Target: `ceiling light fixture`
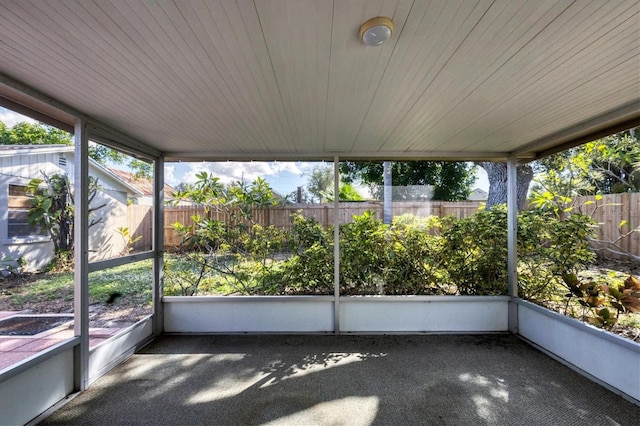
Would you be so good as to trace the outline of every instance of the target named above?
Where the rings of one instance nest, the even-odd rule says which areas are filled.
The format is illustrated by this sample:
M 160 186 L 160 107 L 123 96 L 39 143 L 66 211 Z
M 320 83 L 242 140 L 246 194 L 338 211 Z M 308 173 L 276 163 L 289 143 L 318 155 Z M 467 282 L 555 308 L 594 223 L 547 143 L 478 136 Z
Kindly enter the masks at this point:
M 390 18 L 382 17 L 377 17 L 369 20 L 362 24 L 360 28 L 359 36 L 363 43 L 369 46 L 377 46 L 382 44 L 390 38 L 394 29 L 394 25 Z

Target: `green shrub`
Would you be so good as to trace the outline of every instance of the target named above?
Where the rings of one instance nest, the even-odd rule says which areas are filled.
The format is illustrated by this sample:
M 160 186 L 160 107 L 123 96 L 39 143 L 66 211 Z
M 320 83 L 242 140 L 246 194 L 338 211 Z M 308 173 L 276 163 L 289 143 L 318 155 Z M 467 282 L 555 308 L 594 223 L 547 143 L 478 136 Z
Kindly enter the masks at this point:
M 499 206 L 487 211 L 480 211 L 468 218 L 458 219 L 454 217 L 447 217 L 443 219 L 443 228 L 442 233 L 443 241 L 442 255 L 445 260 L 444 267 L 448 274 L 450 284 L 457 287 L 458 294 L 465 295 L 497 295 L 506 294 L 507 288 L 507 217 L 505 208 Z

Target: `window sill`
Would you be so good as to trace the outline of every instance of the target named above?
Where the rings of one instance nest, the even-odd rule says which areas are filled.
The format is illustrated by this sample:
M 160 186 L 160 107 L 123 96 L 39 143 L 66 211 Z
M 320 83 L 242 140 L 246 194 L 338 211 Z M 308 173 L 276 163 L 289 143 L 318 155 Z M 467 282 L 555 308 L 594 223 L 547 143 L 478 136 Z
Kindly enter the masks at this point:
M 33 244 L 46 243 L 51 241 L 51 238 L 47 236 L 27 236 L 23 237 L 15 237 L 7 239 L 2 240 L 3 245 L 16 245 Z

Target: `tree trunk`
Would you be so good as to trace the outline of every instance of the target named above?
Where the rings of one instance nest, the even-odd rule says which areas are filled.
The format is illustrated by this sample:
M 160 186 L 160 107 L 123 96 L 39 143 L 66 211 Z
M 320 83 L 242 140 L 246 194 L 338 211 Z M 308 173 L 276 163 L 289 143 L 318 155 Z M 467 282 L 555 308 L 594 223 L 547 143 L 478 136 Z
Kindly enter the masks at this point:
M 499 204 L 503 204 L 507 202 L 507 164 L 494 162 L 477 162 L 476 164 L 484 169 L 487 173 L 490 186 L 487 202 L 485 208 L 489 209 L 495 205 Z M 518 210 L 522 210 L 526 201 L 529 185 L 533 177 L 533 169 L 528 165 L 517 166 L 517 204 Z

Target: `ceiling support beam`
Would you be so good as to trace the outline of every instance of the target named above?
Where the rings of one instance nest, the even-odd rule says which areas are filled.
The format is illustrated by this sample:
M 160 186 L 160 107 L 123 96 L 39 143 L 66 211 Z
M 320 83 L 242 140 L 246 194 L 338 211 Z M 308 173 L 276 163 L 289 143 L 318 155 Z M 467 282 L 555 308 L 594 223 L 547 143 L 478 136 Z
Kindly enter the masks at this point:
M 114 148 L 126 151 L 132 150 L 136 153 L 140 152 L 153 158 L 159 158 L 161 153 L 157 150 L 81 112 L 29 86 L 10 77 L 0 73 L 0 104 L 15 111 L 64 130 L 73 133 L 77 119 L 81 120 L 88 126 L 88 130 L 98 138 L 104 138 L 107 145 L 115 144 Z
M 4 96 L 0 95 L 0 106 L 9 109 L 22 115 L 28 116 L 43 123 L 56 127 L 69 133 L 74 133 L 74 126 L 32 108 L 27 107 Z
M 263 154 L 258 154 L 247 152 L 231 152 L 227 153 L 213 152 L 199 152 L 195 153 L 183 152 L 164 152 L 165 162 L 194 162 L 217 161 L 332 161 L 335 156 L 339 156 L 341 161 L 433 161 L 486 161 L 505 162 L 510 154 L 506 152 L 446 152 L 423 151 L 419 152 L 341 152 L 313 153 L 286 152 Z
M 525 158 L 537 159 L 572 148 L 579 145 L 635 127 L 640 126 L 640 99 L 620 108 L 609 112 L 574 126 L 528 144 L 522 148 L 514 151 L 513 154 L 518 158 Z

